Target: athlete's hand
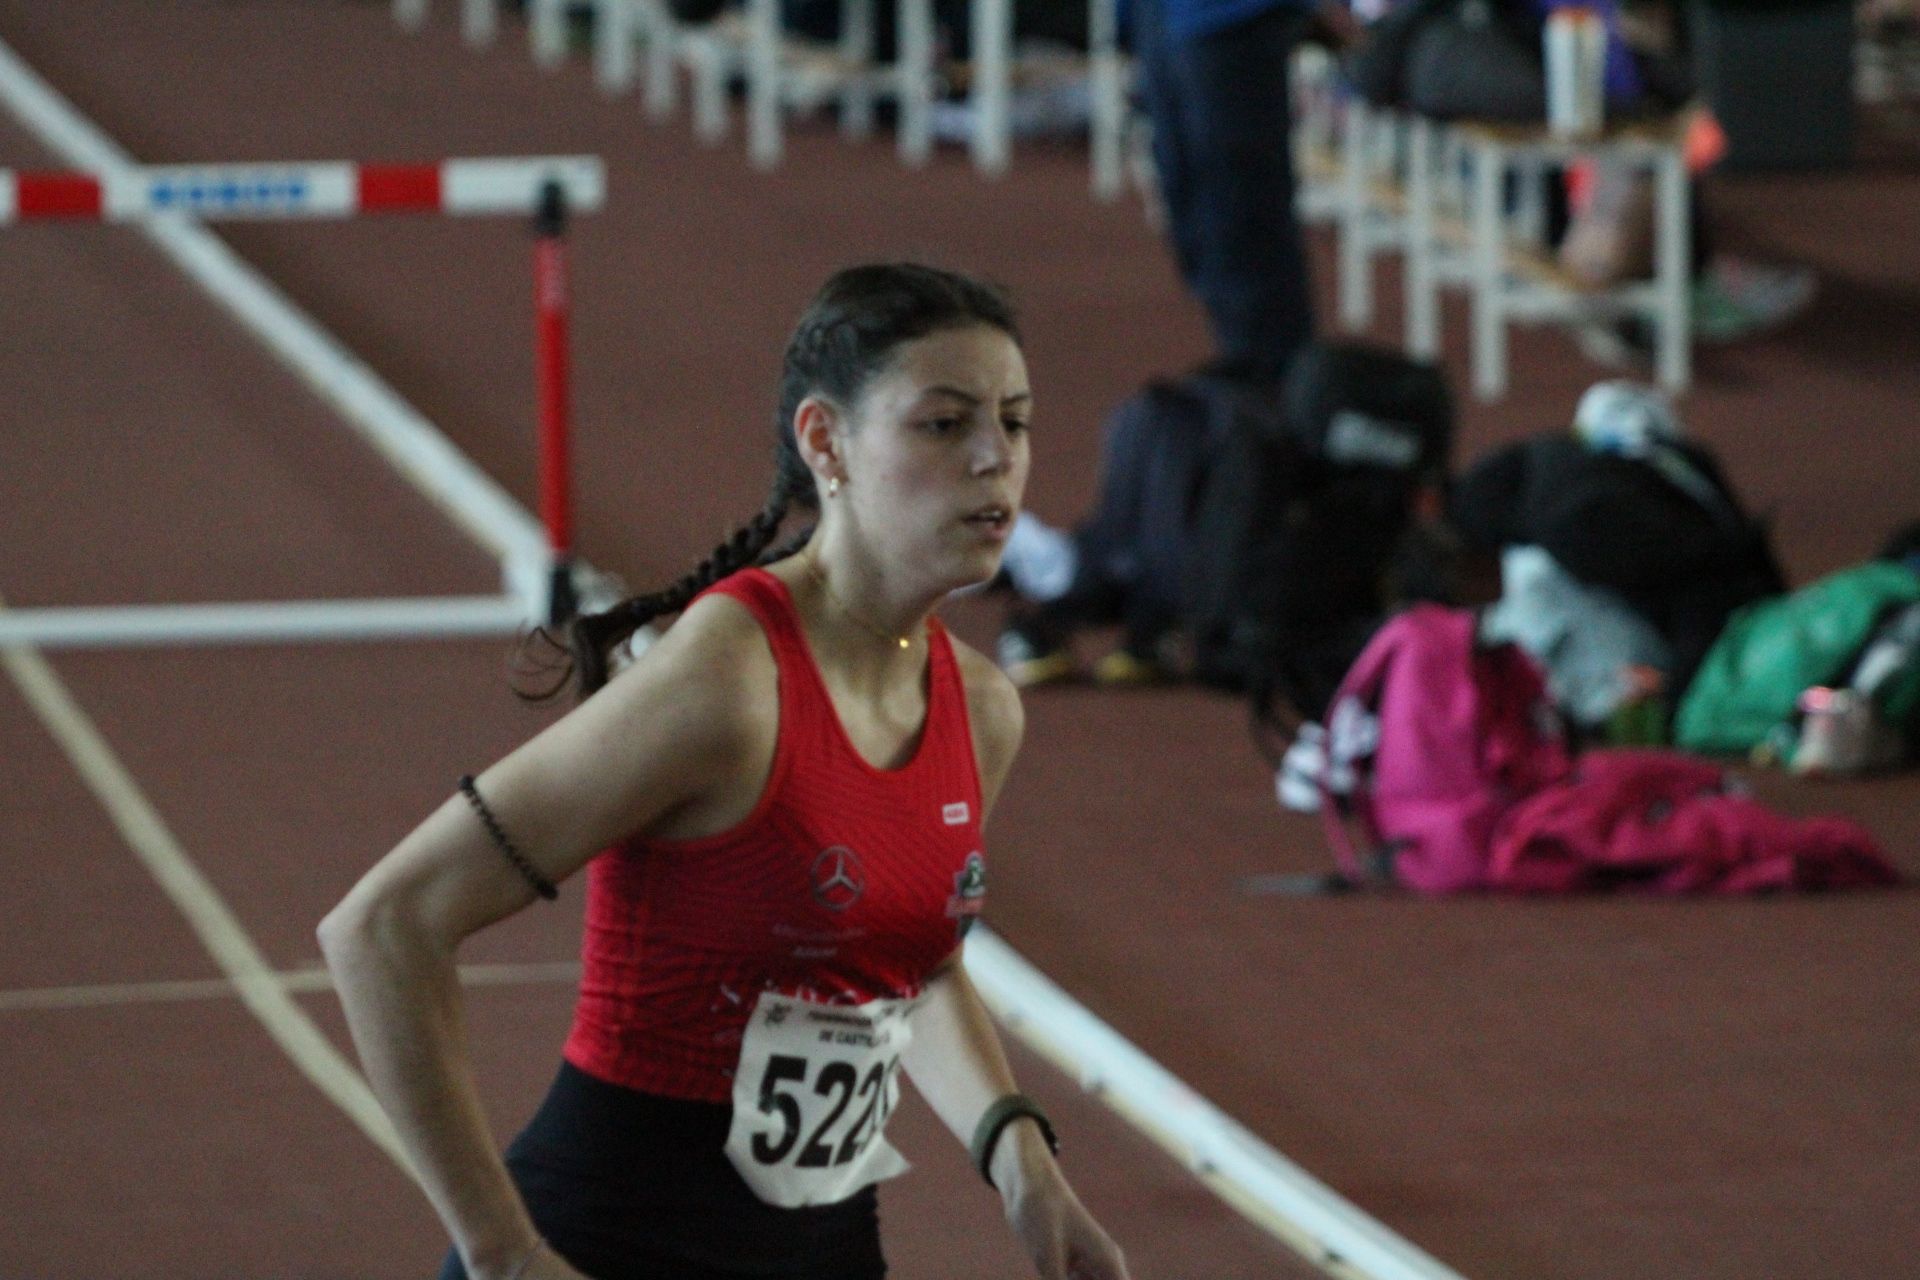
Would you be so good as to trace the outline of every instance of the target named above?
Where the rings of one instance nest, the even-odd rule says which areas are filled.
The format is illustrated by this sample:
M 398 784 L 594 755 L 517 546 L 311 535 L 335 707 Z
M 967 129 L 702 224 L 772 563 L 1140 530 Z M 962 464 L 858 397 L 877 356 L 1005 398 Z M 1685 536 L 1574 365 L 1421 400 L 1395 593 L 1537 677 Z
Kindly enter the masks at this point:
M 1031 1171 L 1006 1197 L 1008 1219 L 1018 1239 L 1032 1258 L 1040 1280 L 1128 1280 L 1129 1273 L 1120 1250 L 1080 1202 L 1050 1159 L 1044 1168 Z

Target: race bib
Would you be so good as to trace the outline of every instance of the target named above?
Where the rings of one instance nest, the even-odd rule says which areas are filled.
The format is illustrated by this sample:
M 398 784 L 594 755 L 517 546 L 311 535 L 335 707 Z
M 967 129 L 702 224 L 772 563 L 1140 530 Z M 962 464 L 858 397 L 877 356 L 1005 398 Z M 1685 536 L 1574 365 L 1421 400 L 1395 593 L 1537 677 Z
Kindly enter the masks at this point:
M 746 1030 L 734 1081 L 732 1122 L 725 1150 L 737 1170 L 762 1201 L 788 1208 L 839 1202 L 866 1186 L 906 1171 L 908 1163 L 885 1139 L 883 1129 L 898 1099 L 900 1060 L 909 1040 L 908 1016 L 915 1000 L 878 1000 L 857 1006 L 825 1005 L 767 992 L 761 994 Z

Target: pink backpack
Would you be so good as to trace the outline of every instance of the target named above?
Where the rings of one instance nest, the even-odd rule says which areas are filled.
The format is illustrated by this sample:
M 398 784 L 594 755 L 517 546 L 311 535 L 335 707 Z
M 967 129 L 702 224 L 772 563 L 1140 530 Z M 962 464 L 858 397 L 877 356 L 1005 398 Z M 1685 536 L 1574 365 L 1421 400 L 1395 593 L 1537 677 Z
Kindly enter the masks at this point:
M 1534 661 L 1512 644 L 1479 645 L 1474 612 L 1421 604 L 1391 619 L 1372 639 L 1343 679 L 1327 715 L 1327 760 L 1320 779 L 1325 830 L 1342 870 L 1350 880 L 1386 879 L 1427 895 L 1485 887 L 1495 827 L 1517 801 L 1568 774 L 1570 763 L 1567 742 Z

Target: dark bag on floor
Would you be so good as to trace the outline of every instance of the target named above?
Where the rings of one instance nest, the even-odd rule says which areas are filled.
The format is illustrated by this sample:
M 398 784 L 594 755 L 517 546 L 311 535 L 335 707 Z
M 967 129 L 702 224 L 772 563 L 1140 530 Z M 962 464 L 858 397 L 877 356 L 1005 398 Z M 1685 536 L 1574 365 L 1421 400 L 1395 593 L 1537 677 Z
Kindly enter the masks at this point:
M 1185 619 L 1192 640 L 1195 677 L 1207 684 L 1252 695 L 1260 704 L 1279 695 L 1308 717 L 1316 717 L 1389 605 L 1387 579 L 1421 498 L 1443 475 L 1452 432 L 1452 403 L 1440 371 L 1383 348 L 1349 343 L 1308 345 L 1290 366 L 1278 406 L 1221 414 L 1210 465 L 1194 511 L 1186 559 Z
M 1176 625 L 1180 617 L 1188 535 L 1216 433 L 1226 430 L 1222 418 L 1236 393 L 1233 384 L 1201 376 L 1151 382 L 1119 405 L 1109 417 L 1104 438 L 1100 488 L 1093 512 L 1076 530 L 1081 567 L 1072 593 L 1076 598 L 1119 597 L 1130 637 L 1145 643 Z
M 1711 753 L 1743 753 L 1760 744 L 1777 726 L 1791 722 L 1802 692 L 1815 685 L 1850 683 L 1850 673 L 1880 628 L 1920 600 L 1920 577 L 1899 563 L 1875 560 L 1834 573 L 1794 592 L 1755 601 L 1732 616 L 1703 662 L 1678 710 L 1675 741 L 1686 749 Z M 1920 716 L 1902 680 L 1887 684 L 1878 712 L 1900 725 L 1908 715 Z
M 1513 444 L 1486 455 L 1465 471 L 1452 493 L 1453 520 L 1476 543 L 1487 546 L 1538 544 L 1580 581 L 1617 592 L 1658 631 L 1673 651 L 1670 694 L 1680 695 L 1735 608 L 1785 589 L 1766 525 L 1747 512 L 1710 451 L 1697 441 L 1659 441 L 1642 456 L 1593 449 L 1571 434 L 1557 432 Z

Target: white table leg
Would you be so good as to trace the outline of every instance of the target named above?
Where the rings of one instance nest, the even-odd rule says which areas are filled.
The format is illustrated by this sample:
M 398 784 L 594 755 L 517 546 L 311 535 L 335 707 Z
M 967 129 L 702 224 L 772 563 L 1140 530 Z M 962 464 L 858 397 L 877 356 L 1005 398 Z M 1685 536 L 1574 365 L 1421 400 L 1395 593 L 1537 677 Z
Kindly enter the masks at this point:
M 1117 43 L 1117 0 L 1089 0 L 1090 179 L 1093 196 L 1105 202 L 1119 197 L 1124 181 L 1124 137 L 1127 109 L 1122 60 Z
M 1472 362 L 1474 391 L 1483 400 L 1495 400 L 1505 393 L 1507 385 L 1502 238 L 1501 180 L 1504 169 L 1500 147 L 1490 141 L 1479 141 L 1472 147 L 1471 246 L 1473 337 Z
M 1372 319 L 1370 220 L 1368 204 L 1368 173 L 1371 154 L 1372 110 L 1355 98 L 1348 103 L 1342 139 L 1342 202 L 1339 250 L 1339 315 L 1342 326 L 1351 332 L 1365 329 Z
M 687 36 L 685 44 L 692 84 L 693 123 L 695 135 L 705 146 L 717 145 L 726 138 L 729 128 L 728 80 L 732 57 L 717 39 L 705 32 L 696 32 Z
M 565 59 L 567 42 L 565 0 L 529 0 L 528 16 L 530 46 L 534 62 L 540 67 L 550 69 L 559 66 Z
M 1435 126 L 1428 118 L 1415 116 L 1411 124 L 1407 170 L 1409 198 L 1405 272 L 1406 343 L 1409 354 L 1420 360 L 1433 360 L 1439 356 L 1440 332 L 1435 260 L 1434 174 Z
M 871 135 L 874 122 L 873 64 L 874 60 L 874 0 L 842 0 L 840 56 L 848 71 L 848 78 L 840 91 L 840 125 L 842 136 L 851 139 L 863 139 Z
M 664 0 L 636 0 L 642 21 L 646 48 L 646 68 L 643 95 L 646 114 L 651 119 L 664 120 L 673 114 L 678 99 L 677 62 L 679 35 L 675 21 Z
M 899 123 L 897 127 L 899 151 L 903 162 L 914 167 L 926 164 L 932 153 L 931 106 L 933 59 L 933 22 L 930 0 L 897 0 L 897 63 L 895 74 L 898 96 Z
M 496 0 L 462 0 L 462 32 L 465 42 L 472 47 L 490 46 L 496 38 L 498 30 L 498 17 Z
M 610 94 L 622 93 L 631 87 L 634 77 L 634 0 L 594 0 L 594 46 L 596 81 L 601 90 Z
M 769 169 L 778 165 L 783 157 L 781 68 L 780 63 L 781 20 L 778 0 L 748 0 L 747 98 L 749 162 L 754 168 Z
M 999 176 L 1009 168 L 1011 147 L 1010 108 L 1011 49 L 1013 17 L 1011 0 L 971 0 L 971 47 L 973 74 L 969 97 L 972 110 L 971 152 L 976 169 L 990 176 Z
M 1655 275 L 1658 299 L 1656 370 L 1660 385 L 1673 393 L 1683 392 L 1690 383 L 1691 346 L 1690 283 L 1691 255 L 1689 251 L 1690 194 L 1681 150 L 1676 146 L 1663 151 L 1655 165 L 1656 246 Z

